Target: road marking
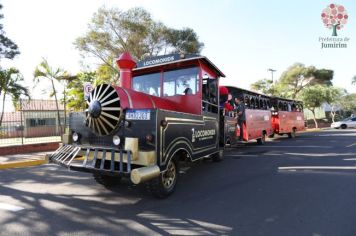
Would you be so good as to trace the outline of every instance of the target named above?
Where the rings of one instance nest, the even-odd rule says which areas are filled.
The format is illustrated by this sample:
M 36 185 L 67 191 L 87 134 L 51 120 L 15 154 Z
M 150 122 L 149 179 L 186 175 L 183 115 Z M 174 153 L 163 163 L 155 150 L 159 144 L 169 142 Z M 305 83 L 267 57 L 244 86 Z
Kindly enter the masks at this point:
M 24 208 L 17 206 L 9 204 L 4 203 L 0 203 L 0 210 L 6 210 L 14 212 L 16 212 L 24 209 Z
M 352 144 L 345 147 L 349 147 L 356 146 L 356 143 L 354 143 Z
M 304 170 L 302 169 L 309 170 L 356 170 L 356 166 L 289 166 L 285 167 L 278 167 L 278 170 Z
M 339 133 L 337 134 L 329 134 L 317 135 L 315 136 L 323 137 L 338 136 L 356 136 L 356 133 L 352 133 L 348 134 L 350 133 L 345 134 L 341 134 Z
M 245 157 L 257 157 L 257 155 L 255 154 L 237 154 L 235 155 L 227 155 L 227 157 L 239 157 L 239 156 L 243 157 L 247 156 Z
M 302 146 L 281 146 L 267 145 L 264 145 L 260 146 L 256 146 L 254 147 L 262 148 L 267 147 L 282 148 L 321 148 L 330 149 L 335 147 L 327 146 L 317 146 L 309 145 L 311 146 L 306 145 Z
M 317 157 L 330 156 L 356 156 L 356 153 L 284 153 L 288 155 L 303 156 L 313 156 Z
M 356 158 L 345 158 L 347 159 L 342 159 L 345 161 L 356 161 Z

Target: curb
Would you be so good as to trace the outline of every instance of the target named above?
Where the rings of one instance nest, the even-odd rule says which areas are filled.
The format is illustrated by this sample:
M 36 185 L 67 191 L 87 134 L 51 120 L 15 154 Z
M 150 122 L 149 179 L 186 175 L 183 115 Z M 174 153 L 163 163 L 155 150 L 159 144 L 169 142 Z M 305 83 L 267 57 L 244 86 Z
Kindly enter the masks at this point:
M 20 168 L 34 166 L 43 165 L 41 164 L 46 164 L 49 162 L 45 160 L 26 160 L 24 161 L 9 162 L 4 164 L 0 164 L 0 170 L 3 169 Z
M 50 163 L 49 162 L 47 154 L 46 157 L 44 159 L 34 160 L 28 160 L 16 161 L 8 162 L 1 164 L 0 162 L 0 170 L 4 169 L 21 168 L 35 166 L 46 164 Z

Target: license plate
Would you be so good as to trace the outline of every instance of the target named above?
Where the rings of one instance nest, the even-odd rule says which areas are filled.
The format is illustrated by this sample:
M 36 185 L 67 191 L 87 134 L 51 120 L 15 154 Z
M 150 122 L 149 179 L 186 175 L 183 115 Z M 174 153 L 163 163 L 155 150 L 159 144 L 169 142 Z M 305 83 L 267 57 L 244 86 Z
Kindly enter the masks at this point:
M 130 110 L 126 112 L 126 120 L 150 120 L 151 116 L 150 115 L 150 111 L 148 110 Z

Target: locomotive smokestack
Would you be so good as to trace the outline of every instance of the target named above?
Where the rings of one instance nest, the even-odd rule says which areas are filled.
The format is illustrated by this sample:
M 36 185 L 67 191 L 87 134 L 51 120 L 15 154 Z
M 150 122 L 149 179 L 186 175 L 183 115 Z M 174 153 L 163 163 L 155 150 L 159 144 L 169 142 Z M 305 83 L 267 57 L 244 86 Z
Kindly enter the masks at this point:
M 121 54 L 117 61 L 116 61 L 118 66 L 120 69 L 120 86 L 124 88 L 131 88 L 132 80 L 132 69 L 136 67 L 136 63 L 134 59 L 132 57 L 129 52 L 123 52 L 125 53 Z

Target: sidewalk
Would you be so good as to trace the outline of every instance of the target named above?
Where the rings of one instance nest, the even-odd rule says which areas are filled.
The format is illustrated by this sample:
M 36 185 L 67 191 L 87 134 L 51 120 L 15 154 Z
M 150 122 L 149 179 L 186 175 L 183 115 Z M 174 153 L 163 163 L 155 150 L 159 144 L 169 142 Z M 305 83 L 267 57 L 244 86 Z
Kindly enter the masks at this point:
M 33 153 L 18 154 L 8 155 L 0 155 L 0 170 L 3 169 L 16 168 L 32 166 L 40 165 L 48 163 L 48 158 L 46 158 L 46 154 L 52 153 L 50 152 L 35 152 Z

